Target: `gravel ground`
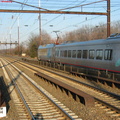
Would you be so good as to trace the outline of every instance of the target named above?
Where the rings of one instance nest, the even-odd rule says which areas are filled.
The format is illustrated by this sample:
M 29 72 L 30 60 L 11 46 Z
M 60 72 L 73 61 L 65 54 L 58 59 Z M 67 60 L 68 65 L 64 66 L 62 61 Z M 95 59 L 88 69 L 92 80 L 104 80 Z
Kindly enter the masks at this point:
M 0 66 L 0 76 L 2 76 L 6 85 L 6 87 L 2 88 L 4 89 L 4 92 L 5 100 L 7 104 L 7 113 L 6 117 L 0 119 L 1 120 L 18 120 L 18 115 L 17 117 L 16 109 L 14 105 L 14 103 L 11 97 L 10 96 L 8 89 L 7 91 L 7 81 L 4 75 L 2 68 Z
M 71 96 L 69 98 L 68 95 L 65 93 L 66 92 L 59 89 L 55 86 L 49 83 L 44 80 L 37 77 L 38 76 L 34 76 L 34 75 L 31 71 L 27 70 L 26 70 L 22 67 L 20 66 L 16 66 L 18 67 L 28 75 L 30 75 L 30 77 L 44 88 L 60 101 L 70 109 L 74 112 L 81 118 L 84 120 L 118 120 L 114 118 L 112 118 L 101 109 L 98 109 L 98 107 L 93 107 L 89 108 L 80 103 L 75 101 Z M 9 103 L 10 108 L 9 109 L 6 117 L 1 119 L 2 120 L 18 120 L 16 110 L 13 102 L 11 98 L 8 103 Z M 5 79 L 4 75 L 1 69 L 0 70 L 0 75 L 4 77 L 4 81 Z M 7 96 L 6 99 L 8 99 L 7 97 L 9 96 L 5 95 Z
M 102 109 L 98 109 L 98 107 L 93 107 L 89 108 L 85 106 L 79 102 L 77 102 L 71 97 L 67 97 L 69 96 L 65 93 L 66 92 L 59 89 L 55 86 L 54 85 L 47 82 L 43 79 L 41 79 L 36 76 L 28 70 L 26 70 L 22 67 L 18 66 L 21 70 L 25 72 L 26 74 L 31 76 L 31 78 L 39 84 L 49 92 L 60 101 L 70 109 L 78 115 L 78 116 L 84 120 L 117 120 L 112 118 L 107 114 L 105 114 L 105 113 Z

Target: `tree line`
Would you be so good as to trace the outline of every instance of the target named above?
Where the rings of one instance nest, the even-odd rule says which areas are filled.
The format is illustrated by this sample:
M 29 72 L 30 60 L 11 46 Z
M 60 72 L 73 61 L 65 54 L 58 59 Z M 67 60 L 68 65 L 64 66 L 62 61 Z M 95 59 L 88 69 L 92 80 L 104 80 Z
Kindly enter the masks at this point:
M 64 42 L 68 42 L 73 41 L 71 42 L 80 41 L 86 41 L 98 39 L 105 39 L 107 35 L 107 25 L 102 23 L 98 23 L 100 24 L 96 26 L 97 25 L 85 25 L 80 28 L 77 29 L 72 31 L 67 32 L 61 35 L 60 35 L 58 40 L 59 44 L 63 43 Z M 21 53 L 26 53 L 26 55 L 31 57 L 33 58 L 37 57 L 37 51 L 40 44 L 42 45 L 54 43 L 56 42 L 56 39 L 52 39 L 52 37 L 44 30 L 42 30 L 41 37 L 39 36 L 41 35 L 36 35 L 33 33 L 30 35 L 28 39 L 26 44 L 27 46 L 28 47 L 24 47 L 24 45 L 22 42 L 19 46 L 19 50 L 18 47 L 18 46 L 11 50 L 12 52 L 12 54 L 19 55 L 23 54 Z M 113 23 L 115 24 L 111 24 L 111 34 L 116 33 L 120 33 L 120 21 L 116 21 L 116 22 Z

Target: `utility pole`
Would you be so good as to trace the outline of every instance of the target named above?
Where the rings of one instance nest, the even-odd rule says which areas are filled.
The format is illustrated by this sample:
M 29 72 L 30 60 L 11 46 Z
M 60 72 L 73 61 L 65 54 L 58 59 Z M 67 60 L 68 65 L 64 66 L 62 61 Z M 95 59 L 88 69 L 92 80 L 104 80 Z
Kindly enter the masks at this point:
M 20 52 L 19 42 L 20 40 L 20 19 L 19 21 L 20 18 L 18 17 L 20 16 L 16 17 L 17 23 L 18 21 L 17 29 L 18 39 L 17 37 L 18 41 L 18 55 Z M 10 32 L 10 44 L 11 42 L 11 30 Z M 12 19 L 14 19 L 14 16 L 12 16 Z M 12 26 L 11 29 L 12 31 Z
M 7 43 L 6 46 L 6 55 L 8 51 L 7 50 Z M 6 44 L 7 42 L 7 37 L 6 39 Z
M 20 54 L 19 43 L 19 38 L 20 40 L 19 33 L 19 15 L 17 19 L 18 19 L 18 54 Z
M 40 41 L 40 46 L 42 42 L 42 38 L 41 27 L 41 14 L 39 11 L 39 18 L 38 16 L 39 22 L 39 29 Z M 40 7 L 40 0 L 39 1 L 39 9 Z M 38 10 L 40 11 L 40 9 Z
M 11 32 L 12 28 L 10 28 L 10 44 L 11 42 Z M 10 45 L 10 55 L 11 53 L 11 43 Z
M 107 0 L 107 37 L 111 36 L 110 35 L 110 31 L 111 33 L 110 28 L 111 30 L 110 25 L 110 0 Z

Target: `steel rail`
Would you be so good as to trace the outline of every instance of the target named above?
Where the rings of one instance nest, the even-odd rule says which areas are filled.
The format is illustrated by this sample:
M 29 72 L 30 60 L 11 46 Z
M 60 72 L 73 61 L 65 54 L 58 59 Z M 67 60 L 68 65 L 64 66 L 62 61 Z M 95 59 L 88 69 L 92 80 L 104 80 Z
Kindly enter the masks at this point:
M 52 71 L 48 69 L 47 70 L 44 68 L 39 67 L 35 65 L 32 66 L 39 68 L 40 68 L 52 73 L 56 73 L 55 74 L 60 76 L 71 80 L 77 83 L 83 84 L 84 85 L 88 87 L 89 86 L 91 88 L 96 89 L 96 90 L 106 94 L 106 93 L 109 94 L 110 94 L 110 96 L 114 97 L 120 100 L 120 95 L 118 95 L 114 93 L 107 91 L 103 89 L 101 91 L 101 89 L 94 86 L 92 86 L 82 82 L 76 80 L 67 76 L 62 75 L 56 72 Z M 25 66 L 35 71 L 35 72 L 39 72 L 33 68 L 30 67 L 26 65 L 23 66 Z M 120 82 L 115 81 L 116 83 L 120 83 Z M 32 64 L 28 63 L 26 63 L 30 65 Z M 23 63 L 19 63 L 22 64 L 23 65 Z M 101 77 L 101 79 L 102 79 L 102 78 Z M 114 81 L 113 80 L 113 82 L 114 82 Z
M 110 95 L 110 96 L 115 98 L 119 100 L 120 100 L 120 95 L 115 94 L 107 91 L 105 90 L 101 90 L 101 89 L 87 84 L 73 79 L 69 77 L 63 75 L 59 75 L 61 74 L 55 72 L 55 75 L 56 73 L 58 75 L 66 78 L 74 81 L 74 82 L 82 84 L 92 89 L 96 89 L 94 90 L 99 91 L 105 94 Z M 120 113 L 120 109 L 107 103 L 103 101 L 98 99 L 99 98 L 94 98 L 95 100 L 104 105 L 112 109 L 113 110 L 114 110 L 119 113 Z M 34 69 L 29 67 L 31 69 L 35 71 L 37 72 L 39 71 L 34 70 Z M 34 66 L 38 68 L 40 68 L 38 66 L 34 65 L 32 66 Z M 53 72 L 49 70 L 46 70 L 52 73 L 54 73 L 54 72 Z M 39 75 L 38 73 L 34 73 L 37 75 L 38 74 Z M 43 78 L 43 76 L 44 75 L 40 74 L 42 76 Z M 45 70 L 47 69 L 41 68 Z M 46 78 L 48 78 L 48 77 L 44 77 Z M 53 80 L 52 80 L 53 82 L 55 81 Z M 56 82 L 55 82 L 56 84 L 58 83 Z M 21 64 L 22 64 L 22 63 L 21 62 Z M 26 66 L 28 67 L 27 65 Z M 47 76 L 47 75 L 46 74 L 46 76 Z M 51 77 L 49 77 L 49 78 L 50 78 Z M 60 84 L 61 84 L 61 83 L 60 82 Z
M 44 94 L 45 97 L 51 101 L 51 103 L 55 105 L 57 109 L 58 107 L 59 109 L 64 115 L 68 120 L 73 120 L 73 117 L 70 115 L 57 104 L 48 96 L 35 84 L 33 80 L 24 73 L 20 71 L 17 67 L 10 63 L 11 65 L 12 66 L 19 72 L 28 80 L 29 80 L 29 82 L 33 85 L 43 94 Z
M 81 76 L 84 76 L 90 78 L 95 78 L 98 82 L 100 79 L 100 81 L 112 83 L 112 85 L 114 84 L 118 84 L 116 85 L 120 86 L 120 81 L 117 81 L 106 78 L 93 75 L 83 74 L 85 73 L 79 73 L 71 71 L 70 74 Z M 95 80 L 94 79 L 94 81 L 95 81 Z
M 7 73 L 13 84 L 19 96 L 22 101 L 22 103 L 23 103 L 28 114 L 31 120 L 35 120 L 35 119 L 31 111 L 24 98 L 21 92 L 20 91 L 20 90 L 14 80 L 12 76 L 12 72 L 11 74 L 10 72 L 5 66 L 5 69 Z M 22 73 L 22 72 L 21 71 L 21 73 Z
M 103 101 L 96 98 L 95 99 L 96 101 L 110 108 L 118 113 L 120 113 L 120 109 L 113 106 Z

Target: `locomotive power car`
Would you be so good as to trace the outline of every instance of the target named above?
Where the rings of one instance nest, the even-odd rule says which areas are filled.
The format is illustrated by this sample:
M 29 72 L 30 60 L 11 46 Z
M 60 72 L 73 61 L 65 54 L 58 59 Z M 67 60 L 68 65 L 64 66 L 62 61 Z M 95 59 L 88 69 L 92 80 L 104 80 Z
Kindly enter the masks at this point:
M 102 39 L 87 41 L 81 42 L 63 43 L 59 45 L 51 44 L 49 44 L 45 46 L 39 46 L 38 51 L 38 60 L 52 62 L 59 64 L 65 65 L 74 66 L 85 68 L 95 69 L 99 70 L 103 70 L 113 72 L 120 73 L 120 34 L 118 33 L 112 35 L 106 39 Z

